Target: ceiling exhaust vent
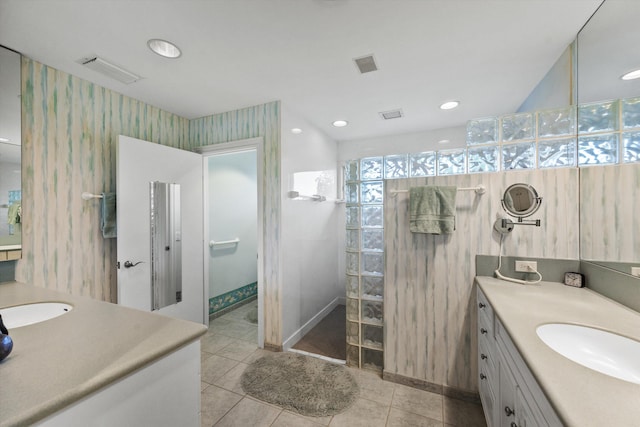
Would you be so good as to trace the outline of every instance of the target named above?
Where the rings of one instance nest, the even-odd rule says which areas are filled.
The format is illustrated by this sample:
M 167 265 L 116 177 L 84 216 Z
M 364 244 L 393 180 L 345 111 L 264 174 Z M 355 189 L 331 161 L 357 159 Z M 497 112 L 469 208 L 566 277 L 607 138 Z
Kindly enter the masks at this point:
M 386 120 L 396 119 L 399 118 L 403 117 L 403 113 L 401 109 L 396 109 L 398 110 L 393 110 L 379 113 L 382 118 Z
M 131 84 L 143 78 L 120 67 L 110 63 L 94 55 L 93 57 L 83 58 L 77 61 L 79 63 L 89 68 L 106 76 L 126 84 Z
M 377 71 L 378 69 L 374 59 L 373 55 L 369 55 L 355 59 L 354 60 L 359 70 L 362 74 L 370 72 Z

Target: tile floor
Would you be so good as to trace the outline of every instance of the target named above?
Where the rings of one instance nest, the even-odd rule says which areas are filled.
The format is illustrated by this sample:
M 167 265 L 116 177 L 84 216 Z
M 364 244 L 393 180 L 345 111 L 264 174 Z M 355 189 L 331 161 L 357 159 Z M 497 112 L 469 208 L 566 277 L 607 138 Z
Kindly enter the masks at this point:
M 201 340 L 202 382 L 201 396 L 202 426 L 235 426 L 239 427 L 270 426 L 274 427 L 363 426 L 369 427 L 416 426 L 438 427 L 449 426 L 486 426 L 481 406 L 381 380 L 378 374 L 348 367 L 360 385 L 360 396 L 352 407 L 338 415 L 320 418 L 301 416 L 276 406 L 253 399 L 245 394 L 240 385 L 240 378 L 247 365 L 268 352 L 257 348 L 257 327 L 243 318 L 252 307 L 250 303 L 211 321 L 209 330 Z

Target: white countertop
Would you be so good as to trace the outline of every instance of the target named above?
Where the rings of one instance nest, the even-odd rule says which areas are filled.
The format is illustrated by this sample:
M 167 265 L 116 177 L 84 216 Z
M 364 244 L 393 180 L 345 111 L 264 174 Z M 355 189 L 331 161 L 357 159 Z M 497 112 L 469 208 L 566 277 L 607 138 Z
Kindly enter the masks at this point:
M 640 426 L 640 385 L 613 378 L 582 366 L 560 355 L 543 343 L 536 333 L 537 326 L 549 323 L 567 323 L 589 326 L 608 331 L 640 341 L 640 313 L 630 309 L 586 288 L 573 288 L 560 283 L 544 282 L 533 285 L 521 285 L 489 277 L 476 277 L 476 281 L 484 293 L 543 391 L 565 425 L 570 426 Z
M 9 330 L 14 344 L 13 351 L 0 365 L 0 426 L 27 425 L 43 418 L 114 382 L 197 339 L 207 331 L 204 325 L 128 308 L 113 304 L 66 294 L 15 282 L 0 284 L 0 307 L 47 301 L 65 302 L 74 306 L 73 310 L 61 316 L 39 323 Z

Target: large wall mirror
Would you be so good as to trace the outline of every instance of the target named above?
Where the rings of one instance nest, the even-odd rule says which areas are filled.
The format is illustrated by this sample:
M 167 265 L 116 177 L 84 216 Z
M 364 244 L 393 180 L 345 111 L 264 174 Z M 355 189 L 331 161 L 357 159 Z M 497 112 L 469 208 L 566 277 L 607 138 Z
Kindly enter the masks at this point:
M 12 260 L 21 257 L 21 233 L 22 229 L 21 212 L 21 109 L 20 93 L 21 89 L 20 74 L 20 54 L 0 46 L 0 261 Z
M 640 69 L 640 56 L 637 49 L 640 44 L 640 29 L 637 25 L 637 20 L 640 15 L 640 2 L 628 0 L 605 0 L 597 11 L 580 32 L 577 39 L 577 94 L 579 109 L 579 122 L 590 117 L 604 117 L 600 114 L 593 114 L 595 110 L 583 106 L 609 100 L 629 100 L 612 104 L 611 115 L 621 119 L 613 121 L 612 129 L 602 133 L 617 134 L 618 162 L 608 166 L 582 167 L 580 171 L 580 197 L 581 201 L 580 242 L 581 260 L 592 261 L 630 274 L 630 264 L 640 265 L 640 163 L 637 156 L 632 153 L 640 148 L 640 133 L 630 125 L 640 114 L 640 99 L 631 100 L 640 96 L 640 79 L 623 80 L 622 75 Z

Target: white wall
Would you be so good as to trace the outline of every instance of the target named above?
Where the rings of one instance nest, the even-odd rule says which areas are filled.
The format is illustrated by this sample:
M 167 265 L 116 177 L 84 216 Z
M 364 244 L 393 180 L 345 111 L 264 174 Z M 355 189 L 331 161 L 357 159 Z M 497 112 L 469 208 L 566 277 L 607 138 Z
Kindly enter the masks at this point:
M 222 241 L 240 238 L 240 243 L 209 247 L 209 298 L 214 297 L 257 281 L 257 187 L 256 150 L 250 151 L 215 155 L 208 157 L 209 179 L 209 235 L 206 240 Z
M 563 53 L 552 67 L 537 85 L 518 109 L 518 112 L 529 112 L 548 109 L 561 108 L 574 104 L 573 100 L 574 94 L 572 90 L 573 43 Z
M 349 160 L 372 156 L 380 156 L 396 154 L 414 153 L 443 150 L 466 147 L 466 124 L 458 127 L 445 128 L 416 133 L 393 135 L 382 137 L 344 141 L 340 141 L 339 146 L 339 161 L 342 162 Z M 438 141 L 448 140 L 450 142 L 442 144 Z
M 344 270 L 340 271 L 340 261 L 345 258 L 344 247 L 339 248 L 339 236 L 344 234 L 344 219 L 340 220 L 340 212 L 344 210 L 344 205 L 334 203 L 336 185 L 326 196 L 329 200 L 322 202 L 288 199 L 285 194 L 291 189 L 294 174 L 298 172 L 313 171 L 332 171 L 332 178 L 335 182 L 337 165 L 337 143 L 312 126 L 305 120 L 294 115 L 283 107 L 281 119 L 282 127 L 281 151 L 282 159 L 282 219 L 281 242 L 284 263 L 282 267 L 283 287 L 282 297 L 283 341 L 287 341 L 305 324 L 336 298 L 345 296 L 344 281 Z M 295 127 L 301 128 L 303 133 L 295 135 L 289 130 Z

